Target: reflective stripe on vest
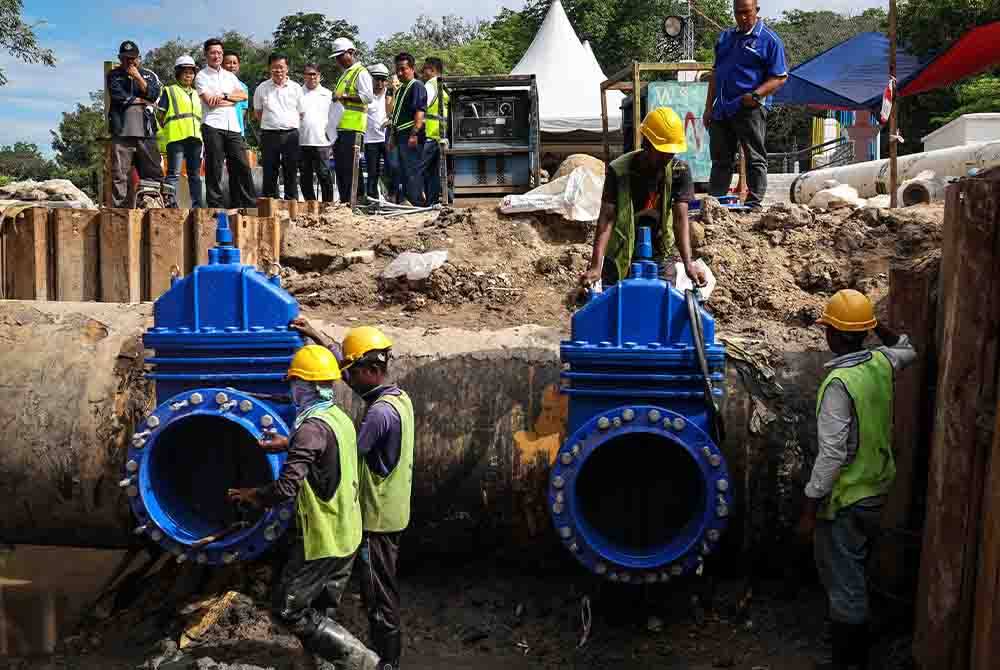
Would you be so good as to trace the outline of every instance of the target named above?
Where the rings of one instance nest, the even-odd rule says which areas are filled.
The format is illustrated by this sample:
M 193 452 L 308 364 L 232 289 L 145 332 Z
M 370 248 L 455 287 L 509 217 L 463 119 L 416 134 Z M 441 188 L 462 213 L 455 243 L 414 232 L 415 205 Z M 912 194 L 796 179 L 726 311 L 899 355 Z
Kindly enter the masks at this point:
M 157 134 L 157 140 L 161 153 L 165 153 L 168 144 L 190 138 L 202 139 L 201 128 L 202 113 L 201 102 L 194 88 L 188 89 L 175 84 L 164 87 L 168 100 L 168 108 L 163 122 Z
M 367 128 L 367 104 L 351 101 L 340 101 L 344 108 L 344 112 L 338 125 L 338 130 L 364 132 Z M 352 67 L 345 71 L 338 80 L 335 91 L 338 96 L 345 97 L 358 97 L 357 80 L 361 73 L 366 68 L 360 63 L 355 63 Z
M 398 96 L 395 105 L 392 125 L 395 132 L 408 129 L 415 125 L 415 121 L 412 120 L 399 126 L 399 121 L 406 98 L 415 80 L 416 79 L 411 79 L 403 90 L 402 94 Z
M 344 557 L 352 555 L 360 545 L 362 534 L 362 524 L 359 494 L 357 442 L 355 428 L 349 417 L 338 407 L 330 403 L 322 403 L 302 414 L 296 421 L 296 429 L 307 419 L 314 418 L 322 421 L 332 430 L 336 438 L 340 471 L 340 480 L 336 491 L 330 501 L 323 501 L 315 494 L 307 478 L 302 483 L 296 501 L 298 520 L 302 532 L 305 557 L 307 561 L 332 557 Z
M 896 474 L 892 444 L 893 368 L 888 358 L 881 351 L 873 351 L 867 361 L 848 367 L 834 369 L 823 382 L 818 393 L 816 410 L 818 416 L 826 389 L 834 379 L 841 380 L 852 400 L 858 423 L 858 450 L 853 461 L 841 470 L 828 501 L 820 511 L 820 518 L 832 520 L 838 511 L 864 499 L 888 494 Z
M 639 150 L 625 154 L 611 162 L 610 166 L 617 183 L 616 221 L 604 255 L 616 264 L 619 281 L 628 277 L 636 239 L 634 208 L 631 185 L 631 172 L 632 162 L 643 150 Z M 664 183 L 660 198 L 661 219 L 658 249 L 653 250 L 664 256 L 670 253 L 674 245 L 674 239 L 671 208 L 673 159 L 664 167 Z
M 401 420 L 401 440 L 399 461 L 387 477 L 382 477 L 370 470 L 365 459 L 360 461 L 360 498 L 364 530 L 374 532 L 397 532 L 407 528 L 410 518 L 410 502 L 412 486 L 414 441 L 414 423 L 412 401 L 404 392 L 397 395 L 385 394 L 374 403 L 385 402 L 394 408 Z
M 448 119 L 448 111 L 450 99 L 450 95 L 441 88 L 440 84 L 436 84 L 437 93 L 434 99 L 428 107 L 425 116 L 425 125 L 426 135 L 428 139 L 441 140 L 441 121 Z M 430 81 L 437 82 L 437 77 Z

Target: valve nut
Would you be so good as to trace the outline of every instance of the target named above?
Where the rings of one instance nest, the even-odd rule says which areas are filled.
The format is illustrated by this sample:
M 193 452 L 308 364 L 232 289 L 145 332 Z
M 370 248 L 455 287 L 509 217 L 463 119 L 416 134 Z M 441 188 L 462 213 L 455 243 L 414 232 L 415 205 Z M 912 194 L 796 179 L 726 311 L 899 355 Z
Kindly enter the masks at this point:
M 556 476 L 553 480 L 553 486 L 557 489 L 562 489 L 565 483 L 564 480 L 561 476 Z
M 244 413 L 251 411 L 253 407 L 252 403 L 249 400 L 245 399 L 239 402 L 239 408 Z
M 272 425 L 274 421 L 272 416 L 268 415 L 264 415 L 260 420 L 260 425 L 266 428 Z
M 220 392 L 216 394 L 215 399 L 216 403 L 220 405 L 225 404 L 228 400 L 228 396 L 224 392 Z
M 204 399 L 201 393 L 196 392 L 191 394 L 189 398 L 191 404 L 196 405 L 202 403 Z
M 606 430 L 611 426 L 609 419 L 606 417 L 601 417 L 598 421 L 598 428 L 601 430 Z
M 648 419 L 650 423 L 655 423 L 659 422 L 661 417 L 661 413 L 655 409 L 651 409 L 648 414 Z
M 159 418 L 155 415 L 152 415 L 147 418 L 146 423 L 150 428 L 155 428 L 159 426 L 160 422 Z
M 623 411 L 622 415 L 622 419 L 626 422 L 631 422 L 635 417 L 635 413 L 633 409 L 629 408 Z

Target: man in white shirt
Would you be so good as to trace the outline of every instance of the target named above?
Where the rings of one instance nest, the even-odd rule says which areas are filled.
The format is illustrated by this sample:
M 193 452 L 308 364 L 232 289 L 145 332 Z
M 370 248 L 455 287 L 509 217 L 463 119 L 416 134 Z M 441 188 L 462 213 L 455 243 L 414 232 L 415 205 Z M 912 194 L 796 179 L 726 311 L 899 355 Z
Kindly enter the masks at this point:
M 303 114 L 300 129 L 300 166 L 301 188 L 305 200 L 316 200 L 313 179 L 314 172 L 320 184 L 323 202 L 333 202 L 333 182 L 329 164 L 332 143 L 326 134 L 330 107 L 332 103 L 332 92 L 321 84 L 322 76 L 317 65 L 310 63 L 305 65 L 303 72 L 305 89 L 302 100 Z
M 298 200 L 299 127 L 303 110 L 303 94 L 301 86 L 288 78 L 288 57 L 273 52 L 268 59 L 272 78 L 263 82 L 256 88 L 253 99 L 254 114 L 261 127 L 261 143 L 263 167 L 263 196 L 269 198 L 278 198 L 278 169 L 282 169 L 284 185 L 284 200 Z
M 209 208 L 225 208 L 221 183 L 223 162 L 228 162 L 230 199 L 232 208 L 248 208 L 256 206 L 246 148 L 234 108 L 239 102 L 247 99 L 247 95 L 237 77 L 222 67 L 224 50 L 221 39 L 213 38 L 203 43 L 207 64 L 195 77 L 195 87 L 201 99 L 203 108 L 202 131 L 205 152 L 207 204 Z
M 387 156 L 385 137 L 385 127 L 388 123 L 387 100 L 387 87 L 389 72 L 385 65 L 380 63 L 367 67 L 373 81 L 374 100 L 368 105 L 364 152 L 367 172 L 366 195 L 373 200 L 378 200 L 378 180 L 381 175 L 380 164 Z

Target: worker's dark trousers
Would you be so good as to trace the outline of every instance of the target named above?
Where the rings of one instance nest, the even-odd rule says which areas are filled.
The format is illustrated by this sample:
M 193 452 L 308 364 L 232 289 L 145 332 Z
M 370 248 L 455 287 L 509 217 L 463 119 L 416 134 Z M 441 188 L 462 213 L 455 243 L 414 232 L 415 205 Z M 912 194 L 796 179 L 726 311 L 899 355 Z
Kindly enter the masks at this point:
M 767 156 L 765 144 L 767 111 L 763 106 L 754 109 L 743 108 L 733 116 L 722 120 L 713 120 L 709 126 L 710 148 L 712 163 L 709 192 L 713 196 L 718 197 L 728 194 L 733 174 L 737 171 L 736 154 L 741 145 L 747 149 L 747 178 L 748 194 L 745 204 L 751 207 L 756 207 L 761 205 L 767 190 Z
M 114 207 L 128 207 L 129 178 L 134 164 L 141 179 L 161 180 L 163 176 L 159 152 L 156 140 L 151 138 L 121 137 L 113 137 L 112 142 L 112 203 Z
M 420 136 L 415 147 L 409 146 L 410 130 L 405 130 L 395 133 L 394 144 L 398 148 L 400 177 L 405 196 L 412 206 L 425 206 L 426 202 L 424 192 L 426 165 L 424 147 L 424 139 Z
M 233 208 L 249 208 L 256 207 L 256 199 L 243 136 L 237 132 L 220 130 L 203 123 L 202 131 L 205 153 L 206 186 L 207 206 L 211 208 L 224 208 L 228 206 L 224 201 L 221 181 L 224 161 L 228 169 L 230 198 Z
M 369 198 L 377 200 L 379 195 L 378 190 L 378 184 L 382 173 L 381 164 L 386 158 L 386 144 L 383 140 L 382 142 L 373 142 L 365 144 L 364 152 L 366 164 L 367 177 L 366 186 L 366 193 Z M 389 200 L 394 201 L 393 194 L 387 194 Z
M 261 143 L 263 167 L 263 195 L 267 198 L 278 198 L 278 171 L 280 166 L 283 179 L 285 200 L 298 200 L 299 132 L 296 128 L 287 130 L 261 130 Z
M 302 536 L 290 530 L 288 557 L 278 580 L 272 590 L 272 610 L 289 628 L 291 632 L 304 639 L 308 638 L 324 618 L 335 613 L 348 582 L 355 558 L 354 554 L 341 558 L 326 558 L 306 561 Z
M 425 175 L 424 188 L 427 206 L 437 204 L 440 200 L 442 186 L 440 175 L 440 161 L 442 158 L 439 144 L 437 140 L 433 139 L 426 139 L 424 145 L 424 151 Z
M 368 613 L 370 628 L 369 644 L 384 662 L 389 662 L 398 667 L 401 652 L 400 601 L 397 574 L 397 566 L 402 533 L 380 533 L 366 532 L 360 549 L 360 573 L 363 599 Z
M 341 203 L 349 203 L 351 198 L 351 189 L 354 165 L 354 151 L 355 143 L 363 140 L 362 134 L 357 131 L 345 130 L 338 130 L 337 139 L 334 145 L 334 155 L 337 187 Z M 358 189 L 363 185 L 359 175 Z
M 333 202 L 333 179 L 329 164 L 329 159 L 332 151 L 329 146 L 301 146 L 300 151 L 300 168 L 301 190 L 305 200 L 317 200 L 313 179 L 314 173 L 320 186 L 323 202 Z

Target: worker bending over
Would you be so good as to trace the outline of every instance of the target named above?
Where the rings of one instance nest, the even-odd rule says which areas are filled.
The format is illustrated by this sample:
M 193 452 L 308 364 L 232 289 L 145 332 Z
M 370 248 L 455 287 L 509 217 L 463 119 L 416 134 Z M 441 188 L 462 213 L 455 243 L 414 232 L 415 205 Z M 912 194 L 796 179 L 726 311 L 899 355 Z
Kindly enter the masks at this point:
M 830 371 L 818 392 L 817 406 L 818 454 L 805 492 L 806 498 L 798 529 L 804 540 L 813 540 L 817 568 L 829 598 L 830 616 L 833 622 L 833 664 L 824 667 L 839 670 L 867 668 L 869 648 L 869 611 L 866 580 L 866 564 L 879 530 L 882 509 L 896 474 L 892 444 L 894 373 L 912 362 L 917 357 L 906 336 L 898 336 L 876 321 L 871 301 L 856 290 L 843 289 L 832 297 L 818 322 L 826 326 L 826 340 L 836 357 L 825 365 Z M 864 349 L 864 340 L 873 329 L 884 345 L 872 350 Z
M 342 377 L 335 356 L 324 346 L 310 345 L 301 348 L 292 359 L 287 376 L 296 412 L 294 430 L 290 439 L 276 436 L 262 441 L 260 446 L 271 453 L 287 451 L 287 457 L 278 479 L 267 486 L 251 489 L 229 489 L 229 500 L 259 508 L 272 507 L 292 498 L 296 498 L 297 522 L 288 558 L 272 594 L 272 610 L 302 642 L 305 649 L 347 670 L 373 670 L 378 667 L 378 657 L 346 629 L 329 617 L 336 609 L 349 579 L 353 562 L 362 537 L 362 516 L 358 497 L 359 477 L 356 435 L 351 419 L 334 403 L 334 383 Z
M 361 573 L 362 591 L 370 622 L 370 643 L 379 654 L 381 670 L 398 670 L 401 653 L 402 638 L 397 567 L 402 533 L 409 524 L 414 452 L 414 424 L 413 405 L 408 395 L 396 385 L 386 381 L 393 343 L 377 328 L 366 326 L 354 328 L 347 333 L 341 347 L 323 336 L 302 317 L 292 322 L 291 327 L 332 350 L 342 361 L 347 383 L 366 403 L 365 414 L 358 432 L 360 496 L 364 535 L 361 557 L 363 568 Z
M 704 272 L 692 264 L 688 216 L 688 203 L 694 196 L 693 180 L 688 164 L 674 156 L 687 150 L 683 122 L 670 107 L 658 107 L 647 114 L 640 127 L 643 138 L 641 149 L 625 154 L 611 162 L 605 180 L 602 202 L 590 265 L 580 278 L 580 283 L 586 288 L 601 280 L 605 288 L 627 277 L 635 248 L 637 226 L 652 227 L 654 258 L 660 265 L 661 278 L 671 278 L 673 249 L 675 245 L 688 276 L 698 285 L 704 285 Z

